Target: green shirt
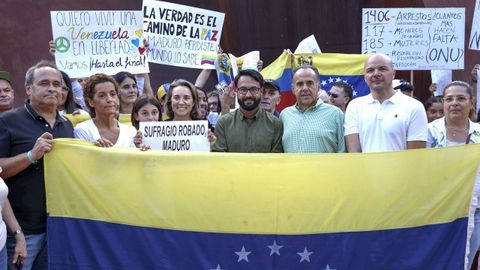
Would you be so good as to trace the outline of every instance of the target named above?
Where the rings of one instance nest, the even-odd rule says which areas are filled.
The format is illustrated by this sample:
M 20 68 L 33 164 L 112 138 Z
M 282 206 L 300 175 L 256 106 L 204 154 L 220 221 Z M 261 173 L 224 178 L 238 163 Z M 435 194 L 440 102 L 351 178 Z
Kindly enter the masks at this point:
M 344 129 L 344 114 L 339 108 L 325 103 L 319 99 L 315 106 L 310 107 L 303 112 L 297 105 L 286 108 L 281 112 L 280 117 L 284 126 L 284 131 L 282 141 L 286 153 L 326 153 L 345 152 Z
M 273 115 L 260 108 L 256 114 L 252 119 L 245 118 L 243 114 L 239 109 L 222 116 L 218 121 L 215 128 L 215 135 L 217 139 L 213 147 L 213 151 L 220 152 L 264 153 L 279 153 L 283 152 L 282 141 L 283 126 L 280 120 Z

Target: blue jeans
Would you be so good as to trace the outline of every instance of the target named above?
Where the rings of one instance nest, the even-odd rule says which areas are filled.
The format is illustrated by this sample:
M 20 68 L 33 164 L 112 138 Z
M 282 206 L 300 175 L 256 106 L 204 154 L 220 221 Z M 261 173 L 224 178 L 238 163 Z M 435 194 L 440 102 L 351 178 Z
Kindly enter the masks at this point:
M 468 257 L 468 268 L 466 269 L 470 269 L 476 254 L 479 249 L 480 245 L 480 208 L 477 208 L 474 215 L 474 226 L 472 234 L 470 241 L 470 253 Z
M 32 270 L 30 269 L 39 270 L 48 270 L 47 252 L 46 239 L 46 234 L 44 233 L 42 234 L 37 234 L 25 235 L 26 242 L 27 246 L 28 257 L 23 265 L 22 270 Z M 15 245 L 15 237 L 10 237 L 10 235 L 7 239 L 7 245 L 8 261 L 11 262 L 13 258 L 14 251 Z M 8 270 L 17 270 L 10 262 L 8 266 Z
M 7 250 L 6 245 L 0 250 L 0 270 L 7 270 L 8 260 L 7 254 Z

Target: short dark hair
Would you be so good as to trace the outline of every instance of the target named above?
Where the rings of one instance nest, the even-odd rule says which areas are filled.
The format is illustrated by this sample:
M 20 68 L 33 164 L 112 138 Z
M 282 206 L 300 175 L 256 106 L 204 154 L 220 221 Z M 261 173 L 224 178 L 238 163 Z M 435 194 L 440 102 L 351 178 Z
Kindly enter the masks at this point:
M 429 97 L 425 102 L 424 105 L 426 112 L 434 103 L 438 103 L 443 104 L 443 99 L 440 97 L 434 96 Z
M 236 77 L 234 79 L 234 83 L 236 87 L 238 86 L 238 82 L 241 77 L 244 76 L 248 76 L 252 78 L 260 84 L 260 87 L 264 87 L 265 81 L 262 75 L 258 71 L 251 69 L 247 69 L 245 70 L 240 70 Z
M 27 85 L 32 85 L 34 80 L 34 74 L 35 70 L 36 70 L 43 67 L 49 67 L 59 71 L 55 64 L 51 61 L 45 60 L 41 60 L 33 66 L 28 69 L 25 76 L 25 81 Z
M 348 96 L 351 101 L 353 97 L 353 89 L 351 85 L 350 84 L 343 81 L 338 81 L 333 84 L 332 87 L 335 86 L 341 88 L 346 96 Z
M 105 74 L 99 73 L 88 77 L 83 89 L 84 95 L 84 99 L 89 110 L 89 114 L 93 119 L 96 115 L 95 109 L 91 107 L 88 101 L 87 102 L 88 99 L 93 100 L 95 92 L 94 91 L 95 86 L 102 83 L 109 82 L 113 84 L 116 91 L 118 95 L 118 88 L 119 88 L 118 84 L 115 79 L 114 79 L 110 76 L 109 76 Z
M 176 80 L 170 84 L 166 99 L 165 105 L 165 109 L 167 114 L 169 118 L 173 120 L 174 116 L 174 113 L 172 107 L 172 101 L 173 91 L 176 87 L 183 86 L 188 88 L 189 89 L 193 99 L 193 105 L 192 109 L 190 113 L 190 118 L 193 120 L 198 120 L 199 118 L 200 112 L 199 114 L 198 96 L 197 91 L 194 85 L 190 82 L 184 79 L 178 79 Z
M 470 98 L 474 97 L 473 96 L 473 89 L 470 84 L 467 83 L 463 81 L 453 81 L 445 86 L 444 91 L 444 96 L 447 89 L 453 86 L 457 86 L 464 87 L 466 91 Z
M 406 81 L 402 79 L 400 80 L 400 84 L 395 87 L 394 90 L 399 90 L 403 92 L 413 92 L 415 89 L 415 87 L 407 81 Z
M 143 94 L 136 100 L 133 106 L 131 114 L 131 121 L 133 126 L 138 130 L 139 128 L 139 123 L 140 122 L 135 119 L 135 114 L 138 114 L 139 110 L 143 107 L 148 104 L 154 105 L 159 111 L 159 117 L 158 121 L 162 121 L 162 110 L 161 105 L 157 98 L 144 94 Z

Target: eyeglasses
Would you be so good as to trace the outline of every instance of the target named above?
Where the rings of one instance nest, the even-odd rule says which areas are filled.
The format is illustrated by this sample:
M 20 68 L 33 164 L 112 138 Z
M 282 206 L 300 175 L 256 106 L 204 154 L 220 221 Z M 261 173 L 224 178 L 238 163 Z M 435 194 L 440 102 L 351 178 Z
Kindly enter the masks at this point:
M 249 92 L 253 95 L 258 95 L 261 91 L 262 89 L 258 87 L 253 87 L 249 88 L 245 87 L 241 87 L 237 89 L 238 93 L 245 95 Z
M 334 97 L 332 98 L 337 98 L 338 96 L 338 94 L 330 93 L 329 92 L 329 96 Z

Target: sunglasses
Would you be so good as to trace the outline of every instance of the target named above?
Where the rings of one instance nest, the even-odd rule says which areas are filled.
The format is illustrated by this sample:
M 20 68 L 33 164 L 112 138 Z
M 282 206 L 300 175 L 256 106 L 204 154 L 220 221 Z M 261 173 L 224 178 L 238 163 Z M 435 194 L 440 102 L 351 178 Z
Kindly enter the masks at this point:
M 336 98 L 340 95 L 333 93 L 329 93 L 329 97 L 330 96 L 334 98 Z

